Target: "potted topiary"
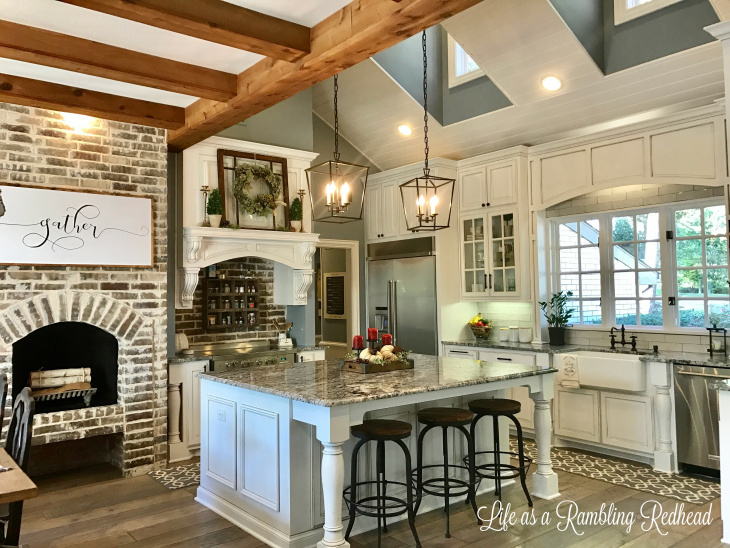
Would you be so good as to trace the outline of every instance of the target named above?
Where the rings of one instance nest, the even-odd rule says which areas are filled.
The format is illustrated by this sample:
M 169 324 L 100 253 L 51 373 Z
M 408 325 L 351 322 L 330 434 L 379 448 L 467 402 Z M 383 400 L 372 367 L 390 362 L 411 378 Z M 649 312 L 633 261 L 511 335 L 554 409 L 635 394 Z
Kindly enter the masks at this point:
M 220 193 L 218 189 L 213 189 L 209 196 L 207 206 L 207 210 L 210 226 L 216 228 L 220 227 L 223 210 L 222 202 Z
M 565 292 L 561 291 L 560 292 L 552 294 L 550 302 L 546 302 L 540 301 L 539 304 L 548 323 L 548 328 L 551 345 L 560 346 L 565 345 L 565 340 L 566 328 L 574 310 L 567 308 L 567 300 L 573 295 L 572 291 Z
M 302 219 L 303 213 L 301 200 L 299 198 L 295 198 L 291 203 L 289 210 L 289 216 L 292 228 L 294 232 L 302 232 Z

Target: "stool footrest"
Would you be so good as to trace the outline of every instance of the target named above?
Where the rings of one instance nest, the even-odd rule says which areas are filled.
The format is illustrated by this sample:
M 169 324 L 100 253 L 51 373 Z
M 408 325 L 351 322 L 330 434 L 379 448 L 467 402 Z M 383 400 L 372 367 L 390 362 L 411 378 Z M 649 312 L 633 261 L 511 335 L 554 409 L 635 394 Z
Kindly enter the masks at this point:
M 379 504 L 379 500 L 376 494 L 358 499 L 354 504 L 356 513 L 362 515 L 370 517 L 396 517 L 405 514 L 408 510 L 408 506 L 407 501 L 390 495 L 385 496 L 381 495 L 380 500 L 384 498 L 387 504 L 383 509 Z M 343 496 L 349 513 L 351 505 L 350 497 L 352 485 L 343 490 Z M 386 486 L 396 486 L 408 488 L 408 483 L 387 480 Z M 378 482 L 374 480 L 370 481 L 358 482 L 356 485 L 358 489 L 370 485 L 376 485 Z M 388 506 L 388 502 L 393 503 Z
M 499 466 L 499 479 L 511 479 L 519 477 L 523 468 L 526 476 L 533 462 L 533 459 L 523 454 L 523 462 L 519 465 L 515 465 L 504 463 L 487 463 L 475 466 L 475 471 L 480 478 L 487 479 L 497 479 L 496 471 Z M 500 451 L 499 456 L 506 456 L 519 460 L 519 453 L 510 451 Z M 494 456 L 494 451 L 483 451 L 475 453 L 476 457 L 480 455 L 485 455 Z M 464 465 L 469 467 L 469 456 L 463 458 Z
M 464 479 L 449 477 L 447 478 L 439 477 L 422 480 L 422 492 L 443 498 L 445 498 L 446 484 L 448 480 L 449 494 L 449 498 L 462 496 L 468 494 L 471 485 L 478 485 L 480 481 L 480 477 L 476 476 L 473 483 Z M 469 471 L 469 467 L 460 465 L 448 464 L 449 470 L 455 469 Z M 443 464 L 422 466 L 422 470 L 426 470 L 430 468 L 436 468 L 442 471 L 444 467 Z M 412 471 L 412 480 L 416 490 L 418 486 L 417 480 L 418 476 L 418 470 Z

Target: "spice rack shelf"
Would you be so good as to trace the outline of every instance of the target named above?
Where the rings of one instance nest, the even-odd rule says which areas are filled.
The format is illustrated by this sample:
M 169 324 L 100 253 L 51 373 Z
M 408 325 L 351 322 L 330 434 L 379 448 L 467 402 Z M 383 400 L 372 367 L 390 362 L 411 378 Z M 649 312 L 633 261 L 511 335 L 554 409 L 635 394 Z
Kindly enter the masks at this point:
M 203 285 L 203 314 L 202 321 L 204 328 L 204 332 L 239 331 L 246 331 L 258 328 L 260 321 L 259 294 L 259 285 L 256 279 L 250 278 L 223 279 L 219 278 L 205 278 Z

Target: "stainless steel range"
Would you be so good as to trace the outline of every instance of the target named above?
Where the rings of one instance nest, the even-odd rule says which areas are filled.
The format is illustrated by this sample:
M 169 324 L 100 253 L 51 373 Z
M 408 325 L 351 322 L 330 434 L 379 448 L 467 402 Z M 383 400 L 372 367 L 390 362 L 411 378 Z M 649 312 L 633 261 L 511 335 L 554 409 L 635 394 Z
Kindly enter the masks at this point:
M 259 365 L 273 365 L 283 363 L 295 363 L 295 351 L 291 349 L 279 349 L 268 344 L 233 343 L 229 344 L 215 344 L 196 348 L 196 355 L 207 356 L 211 361 L 210 371 L 224 371 Z

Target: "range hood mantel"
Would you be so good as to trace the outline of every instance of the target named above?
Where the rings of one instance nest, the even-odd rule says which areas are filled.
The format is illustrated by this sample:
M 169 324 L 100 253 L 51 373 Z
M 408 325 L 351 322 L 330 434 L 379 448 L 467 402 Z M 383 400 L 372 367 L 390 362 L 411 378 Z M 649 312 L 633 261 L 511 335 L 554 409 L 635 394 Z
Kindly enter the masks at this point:
M 276 304 L 306 304 L 306 295 L 313 278 L 312 260 L 319 238 L 319 234 L 242 229 L 238 230 L 203 227 L 196 227 L 183 228 L 183 250 L 181 257 L 178 307 L 183 308 L 191 308 L 193 304 L 193 296 L 198 283 L 200 269 L 219 262 L 242 257 L 258 257 L 268 259 L 284 265 L 292 269 L 294 278 L 291 290 L 287 289 L 291 294 L 290 301 Z

